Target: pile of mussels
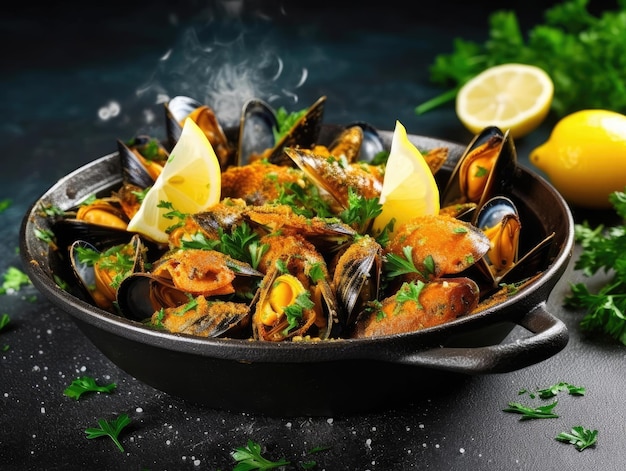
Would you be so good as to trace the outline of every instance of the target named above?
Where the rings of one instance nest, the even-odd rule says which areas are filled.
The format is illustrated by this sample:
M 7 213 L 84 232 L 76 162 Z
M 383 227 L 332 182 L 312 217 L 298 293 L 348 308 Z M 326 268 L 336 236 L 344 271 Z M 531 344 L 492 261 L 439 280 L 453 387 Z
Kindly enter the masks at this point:
M 418 217 L 401 226 L 373 233 L 372 227 L 385 171 L 385 146 L 377 130 L 363 122 L 343 126 L 329 145 L 318 144 L 326 98 L 322 97 L 302 114 L 285 135 L 277 137 L 278 113 L 262 100 L 252 99 L 244 105 L 239 129 L 224 131 L 211 107 L 180 95 L 165 104 L 167 135 L 165 143 L 144 134 L 117 145 L 122 169 L 120 188 L 64 211 L 48 211 L 57 252 L 72 278 L 64 284 L 98 307 L 157 329 L 196 336 L 256 339 L 260 341 L 294 341 L 368 337 L 406 333 L 442 324 L 499 302 L 541 274 L 524 268 L 524 260 L 538 257 L 550 243 L 554 233 L 518 257 L 521 223 L 516 206 L 508 196 L 517 163 L 513 139 L 493 126 L 476 135 L 461 156 L 440 193 L 441 207 L 438 215 Z M 221 203 L 196 214 L 181 214 L 171 207 L 173 222 L 167 243 L 160 243 L 125 229 L 141 202 L 140 195 L 153 185 L 181 133 L 183 121 L 191 117 L 207 135 L 222 167 Z M 435 175 L 447 159 L 449 149 L 442 147 L 421 152 Z

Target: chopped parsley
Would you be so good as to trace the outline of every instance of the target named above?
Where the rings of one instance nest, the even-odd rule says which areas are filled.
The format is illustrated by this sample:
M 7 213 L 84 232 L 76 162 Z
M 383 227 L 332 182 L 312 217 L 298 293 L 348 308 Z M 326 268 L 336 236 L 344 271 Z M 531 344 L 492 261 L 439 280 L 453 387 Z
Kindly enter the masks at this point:
M 10 199 L 4 199 L 0 200 L 0 213 L 3 212 L 11 206 L 12 202 L 12 200 Z
M 283 335 L 287 335 L 291 330 L 297 327 L 302 319 L 304 310 L 309 309 L 313 309 L 315 305 L 313 301 L 310 298 L 310 293 L 306 291 L 297 295 L 295 302 L 284 308 L 284 313 L 288 322 L 288 327 L 283 331 Z
M 249 471 L 256 470 L 263 471 L 277 468 L 291 464 L 291 462 L 281 459 L 278 461 L 272 461 L 262 456 L 261 445 L 249 439 L 245 447 L 238 447 L 231 454 L 232 458 L 237 461 L 237 465 L 233 469 L 233 471 Z
M 560 432 L 555 438 L 556 440 L 569 443 L 575 446 L 578 451 L 582 451 L 587 448 L 595 445 L 597 441 L 598 430 L 589 430 L 581 426 L 573 426 L 570 432 Z
M 504 412 L 508 412 L 521 414 L 520 420 L 542 419 L 549 418 L 558 418 L 559 416 L 552 411 L 559 401 L 554 401 L 553 403 L 546 405 L 535 407 L 535 408 L 527 406 L 517 402 L 510 402 L 507 408 L 503 409 Z
M 131 423 L 131 420 L 127 414 L 122 414 L 110 421 L 103 419 L 99 419 L 98 422 L 99 428 L 88 428 L 84 431 L 87 435 L 86 439 L 91 439 L 108 436 L 112 439 L 121 452 L 125 451 L 119 440 L 119 435 L 124 428 Z
M 19 291 L 22 286 L 31 284 L 29 277 L 22 271 L 15 267 L 9 267 L 3 275 L 3 282 L 0 288 L 0 294 L 5 294 L 12 291 Z
M 391 253 L 387 254 L 385 264 L 386 277 L 392 278 L 403 275 L 413 273 L 419 274 L 426 280 L 430 275 L 435 273 L 435 264 L 434 259 L 430 254 L 423 260 L 424 268 L 424 272 L 420 271 L 415 265 L 412 254 L 413 246 L 406 246 L 402 248 L 404 257 Z
M 93 392 L 112 393 L 116 388 L 116 383 L 111 383 L 107 385 L 98 385 L 94 378 L 87 376 L 83 376 L 76 379 L 64 390 L 64 394 L 72 399 L 79 400 L 82 395 L 86 393 Z
M 587 311 L 580 323 L 580 328 L 584 331 L 602 332 L 626 345 L 626 223 L 612 227 L 606 228 L 602 225 L 592 229 L 588 222 L 584 220 L 583 224 L 575 224 L 575 239 L 582 245 L 582 251 L 574 266 L 576 270 L 582 270 L 585 276 L 591 276 L 600 271 L 613 274 L 611 279 L 594 293 L 583 283 L 570 284 L 571 293 L 565 297 L 564 302 L 565 307 L 583 308 Z M 622 220 L 626 222 L 626 192 L 614 192 L 609 195 L 609 200 Z

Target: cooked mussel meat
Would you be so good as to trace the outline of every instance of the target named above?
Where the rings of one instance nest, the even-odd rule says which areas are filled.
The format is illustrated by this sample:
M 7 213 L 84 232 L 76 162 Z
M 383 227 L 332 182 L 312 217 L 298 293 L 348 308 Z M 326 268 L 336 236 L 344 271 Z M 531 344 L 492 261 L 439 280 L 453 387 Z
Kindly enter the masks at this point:
M 365 338 L 386 335 L 402 334 L 440 325 L 470 313 L 478 305 L 480 294 L 479 286 L 472 279 L 465 277 L 458 277 L 434 280 L 427 283 L 419 281 L 405 282 L 397 292 L 379 302 L 372 302 L 360 318 L 353 335 L 356 338 Z
M 474 137 L 460 158 L 451 175 L 441 195 L 441 207 L 458 204 L 473 203 L 479 208 L 490 198 L 497 195 L 510 193 L 510 189 L 517 166 L 517 155 L 513 139 L 507 131 L 503 133 L 498 127 L 490 126 L 483 130 Z
M 417 280 L 428 281 L 448 275 L 458 274 L 472 266 L 487 253 L 491 246 L 489 238 L 480 230 L 471 224 L 444 214 L 437 215 L 426 215 L 414 218 L 398 228 L 386 248 L 386 260 L 385 269 L 388 276 L 392 276 L 405 281 Z

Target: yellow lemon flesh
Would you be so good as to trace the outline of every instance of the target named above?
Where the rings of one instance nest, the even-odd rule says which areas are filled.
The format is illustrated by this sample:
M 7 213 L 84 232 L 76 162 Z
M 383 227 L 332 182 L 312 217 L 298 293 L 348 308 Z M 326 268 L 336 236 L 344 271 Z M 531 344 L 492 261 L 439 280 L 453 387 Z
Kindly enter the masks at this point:
M 203 131 L 190 119 L 186 119 L 179 139 L 171 152 L 170 156 L 161 173 L 145 196 L 139 210 L 128 224 L 128 231 L 140 233 L 160 243 L 166 243 L 168 239 L 167 229 L 178 221 L 163 216 L 173 210 L 187 214 L 200 212 L 219 202 L 221 193 L 221 169 L 214 150 Z M 171 207 L 158 207 L 170 202 Z
M 374 232 L 380 232 L 393 219 L 395 219 L 394 230 L 412 218 L 423 215 L 439 214 L 439 191 L 433 174 L 420 151 L 411 143 L 407 135 L 405 127 L 397 120 L 387 161 L 381 194 L 379 201 L 382 206 L 382 213 L 374 220 Z
M 456 114 L 464 126 L 475 135 L 488 126 L 496 126 L 504 131 L 508 129 L 512 138 L 520 138 L 537 128 L 548 114 L 553 99 L 554 85 L 548 74 L 539 67 L 524 64 L 510 63 L 491 67 L 471 79 L 462 86 L 456 96 Z
M 575 112 L 562 118 L 554 127 L 547 141 L 530 152 L 530 162 L 546 174 L 552 184 L 569 203 L 582 207 L 603 209 L 610 207 L 609 194 L 615 191 L 624 191 L 626 184 L 626 116 L 613 111 L 598 109 L 589 109 Z

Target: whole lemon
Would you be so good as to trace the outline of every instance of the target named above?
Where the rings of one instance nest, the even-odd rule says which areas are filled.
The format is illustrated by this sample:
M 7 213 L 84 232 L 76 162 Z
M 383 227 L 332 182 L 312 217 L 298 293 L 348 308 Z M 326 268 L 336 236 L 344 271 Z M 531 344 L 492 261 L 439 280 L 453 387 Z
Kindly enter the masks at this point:
M 600 109 L 588 109 L 575 112 L 562 118 L 554 127 L 547 141 L 530 152 L 530 162 L 546 174 L 551 183 L 569 203 L 586 208 L 610 208 L 609 194 L 615 191 L 623 191 L 626 186 L 626 116 L 616 112 Z

